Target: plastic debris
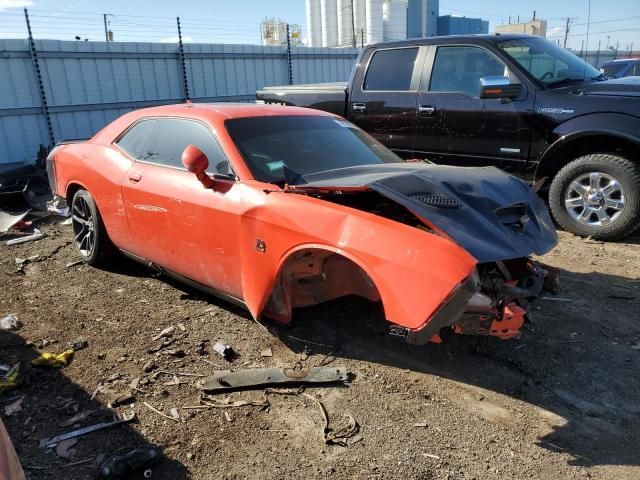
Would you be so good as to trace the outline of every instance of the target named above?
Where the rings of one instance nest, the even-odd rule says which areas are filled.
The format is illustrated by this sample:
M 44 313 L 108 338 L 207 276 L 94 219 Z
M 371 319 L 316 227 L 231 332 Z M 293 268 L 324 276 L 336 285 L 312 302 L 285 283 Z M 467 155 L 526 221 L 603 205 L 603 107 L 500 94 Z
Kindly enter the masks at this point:
M 69 347 L 70 346 L 72 350 L 77 351 L 86 348 L 88 345 L 88 341 L 84 339 L 77 339 L 69 343 Z
M 36 228 L 35 227 L 32 234 L 26 236 L 13 239 L 6 241 L 6 245 L 10 246 L 15 245 L 26 243 L 42 239 L 46 236 L 45 233 Z
M 114 455 L 108 458 L 101 463 L 98 469 L 98 479 L 107 480 L 122 478 L 129 478 L 130 474 L 138 472 L 143 470 L 142 478 L 151 478 L 152 474 L 151 466 L 161 457 L 161 452 L 159 448 L 151 446 L 149 447 L 141 447 L 127 452 Z
M 4 407 L 4 415 L 6 416 L 10 416 L 13 414 L 22 410 L 22 403 L 25 397 L 23 396 L 22 396 L 15 401 Z
M 16 331 L 20 329 L 22 325 L 20 321 L 18 320 L 17 316 L 12 314 L 5 317 L 0 320 L 0 330 L 9 331 Z
M 56 368 L 66 366 L 72 358 L 74 353 L 74 349 L 69 349 L 59 354 L 47 353 L 48 352 L 43 353 L 37 358 L 32 360 L 31 363 L 36 366 L 47 366 Z
M 273 353 L 271 347 L 269 347 L 260 352 L 261 357 L 273 357 Z
M 223 344 L 219 342 L 217 342 L 213 345 L 213 349 L 220 355 L 228 361 L 229 361 L 233 358 L 234 354 L 233 348 L 229 345 Z
M 169 326 L 163 330 L 155 336 L 153 338 L 154 341 L 164 337 L 170 336 L 173 332 L 175 330 L 175 326 Z
M 8 371 L 0 381 L 0 394 L 7 390 L 17 387 L 19 384 L 20 367 L 20 363 L 17 363 Z
M 0 232 L 2 233 L 6 232 L 11 229 L 14 225 L 18 224 L 29 212 L 28 211 L 23 213 L 17 214 L 12 214 L 2 210 L 0 210 Z

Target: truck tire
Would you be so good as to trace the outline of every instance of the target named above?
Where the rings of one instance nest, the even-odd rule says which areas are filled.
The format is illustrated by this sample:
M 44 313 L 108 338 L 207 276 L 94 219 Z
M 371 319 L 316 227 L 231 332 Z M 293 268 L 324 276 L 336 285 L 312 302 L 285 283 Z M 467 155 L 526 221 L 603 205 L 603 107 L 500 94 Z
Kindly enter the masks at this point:
M 631 233 L 640 226 L 640 166 L 628 159 L 620 156 L 606 153 L 594 153 L 577 158 L 561 169 L 552 181 L 549 192 L 549 205 L 556 222 L 564 229 L 577 235 L 602 240 L 613 240 L 621 238 Z
M 107 258 L 111 257 L 114 249 L 106 231 L 101 217 L 94 200 L 90 193 L 86 190 L 80 189 L 74 194 L 71 205 L 72 221 L 72 225 L 75 247 L 84 262 L 90 265 L 95 266 L 102 264 Z

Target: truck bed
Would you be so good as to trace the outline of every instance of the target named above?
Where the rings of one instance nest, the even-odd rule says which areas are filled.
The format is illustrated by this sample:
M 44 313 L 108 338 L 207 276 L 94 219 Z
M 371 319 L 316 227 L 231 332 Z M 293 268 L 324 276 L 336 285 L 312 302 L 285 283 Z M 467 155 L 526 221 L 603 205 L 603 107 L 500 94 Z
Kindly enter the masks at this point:
M 335 83 L 324 83 L 280 86 L 266 87 L 256 92 L 256 100 L 266 103 L 278 103 L 286 105 L 314 108 L 333 113 L 345 117 L 347 99 L 348 85 L 346 82 L 337 82 Z

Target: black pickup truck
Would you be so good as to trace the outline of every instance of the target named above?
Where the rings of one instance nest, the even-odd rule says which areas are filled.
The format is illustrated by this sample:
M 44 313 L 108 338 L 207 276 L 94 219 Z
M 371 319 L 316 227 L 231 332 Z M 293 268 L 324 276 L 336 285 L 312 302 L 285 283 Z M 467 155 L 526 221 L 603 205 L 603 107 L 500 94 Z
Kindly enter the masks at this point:
M 540 194 L 547 196 L 552 213 L 560 226 L 578 235 L 610 240 L 623 237 L 640 226 L 640 77 L 617 79 L 610 78 L 571 53 L 540 37 L 496 34 L 492 35 L 435 37 L 366 46 L 361 52 L 347 84 L 325 84 L 266 87 L 256 93 L 257 101 L 315 108 L 340 114 L 371 134 L 403 158 L 425 158 L 435 162 L 466 166 L 492 165 L 544 184 Z

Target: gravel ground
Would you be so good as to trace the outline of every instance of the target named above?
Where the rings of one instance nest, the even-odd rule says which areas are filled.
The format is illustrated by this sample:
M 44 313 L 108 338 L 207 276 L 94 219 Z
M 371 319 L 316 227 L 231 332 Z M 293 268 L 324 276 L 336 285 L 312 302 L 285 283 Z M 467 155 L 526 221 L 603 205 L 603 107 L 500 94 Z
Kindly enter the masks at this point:
M 88 341 L 88 347 L 77 352 L 69 367 L 24 369 L 29 383 L 0 396 L 0 412 L 30 479 L 94 479 L 99 457 L 128 448 L 153 444 L 163 448 L 164 459 L 154 467 L 153 479 L 274 479 L 307 478 L 439 479 L 570 478 L 640 479 L 640 280 L 640 237 L 633 237 L 625 243 L 589 242 L 562 232 L 559 246 L 541 260 L 561 270 L 562 290 L 556 300 L 541 300 L 532 308 L 532 319 L 519 340 L 501 341 L 496 339 L 458 336 L 442 345 L 408 346 L 384 334 L 379 306 L 352 297 L 296 312 L 293 326 L 257 325 L 245 311 L 160 277 L 122 258 L 103 271 L 77 263 L 69 227 L 51 223 L 41 226 L 48 236 L 41 241 L 13 247 L 0 246 L 0 317 L 15 312 L 24 326 L 15 333 L 0 332 L 0 364 L 27 363 L 44 351 L 58 353 L 79 337 Z M 347 385 L 305 389 L 308 395 L 267 395 L 270 407 L 248 406 L 232 408 L 184 409 L 199 404 L 198 377 L 163 373 L 210 374 L 212 370 L 296 366 L 345 366 L 351 374 Z M 69 452 L 41 449 L 39 440 L 110 419 L 114 410 L 121 414 L 134 410 L 136 421 L 81 437 Z M 325 407 L 332 430 L 346 426 L 351 415 L 359 423 L 359 432 L 344 446 L 323 443 L 323 420 L 317 401 Z M 238 356 L 229 363 L 211 349 L 218 339 L 233 346 Z M 247 391 L 219 395 L 220 399 L 263 401 L 263 391 Z M 173 343 L 154 353 L 163 340 L 152 340 L 161 330 L 174 325 Z M 131 404 L 109 408 L 109 401 L 125 392 L 134 395 Z M 93 414 L 71 426 L 59 426 L 76 410 Z M 17 396 L 23 396 L 22 409 L 7 416 L 4 408 Z M 40 255 L 19 268 L 15 259 Z M 177 409 L 179 420 L 171 419 L 171 408 Z M 101 380 L 105 386 L 91 399 Z M 270 347 L 273 357 L 260 355 Z

